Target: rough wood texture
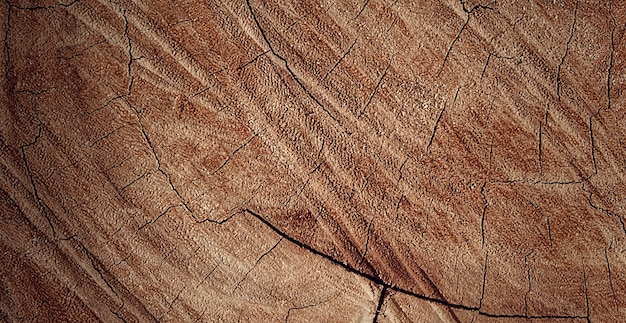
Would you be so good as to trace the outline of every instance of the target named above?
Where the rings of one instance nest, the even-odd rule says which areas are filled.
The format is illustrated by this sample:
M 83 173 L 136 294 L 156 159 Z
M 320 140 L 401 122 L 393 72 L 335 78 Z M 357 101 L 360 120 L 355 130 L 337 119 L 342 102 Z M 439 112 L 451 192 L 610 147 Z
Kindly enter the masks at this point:
M 275 321 L 614 322 L 626 320 L 626 112 L 625 101 L 626 7 L 623 1 L 457 1 L 429 2 L 373 0 L 321 2 L 239 0 L 229 1 L 169 1 L 81 0 L 69 2 L 4 0 L 0 5 L 3 67 L 0 125 L 0 321 Z

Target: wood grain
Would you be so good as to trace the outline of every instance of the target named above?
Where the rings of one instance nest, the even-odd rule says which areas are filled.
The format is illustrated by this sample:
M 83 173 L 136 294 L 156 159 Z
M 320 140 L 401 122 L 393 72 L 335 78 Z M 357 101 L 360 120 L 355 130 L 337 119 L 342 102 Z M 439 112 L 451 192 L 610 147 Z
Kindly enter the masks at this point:
M 216 321 L 615 322 L 626 320 L 626 96 L 626 41 L 626 5 L 619 1 L 359 1 L 175 1 L 75 0 L 70 2 L 6 0 L 0 4 L 3 38 L 0 125 L 0 288 L 0 321 L 212 322 Z

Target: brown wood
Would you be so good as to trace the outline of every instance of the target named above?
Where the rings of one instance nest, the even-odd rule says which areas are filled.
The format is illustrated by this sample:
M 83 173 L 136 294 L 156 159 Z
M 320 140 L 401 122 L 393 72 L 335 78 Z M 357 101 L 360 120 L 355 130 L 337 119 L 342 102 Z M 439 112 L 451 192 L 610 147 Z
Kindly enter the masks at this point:
M 626 5 L 621 1 L 372 1 L 177 1 L 75 0 L 70 2 L 6 0 L 0 4 L 3 38 L 0 125 L 0 321 L 125 321 L 230 321 L 605 322 L 626 321 L 626 110 L 625 103 Z

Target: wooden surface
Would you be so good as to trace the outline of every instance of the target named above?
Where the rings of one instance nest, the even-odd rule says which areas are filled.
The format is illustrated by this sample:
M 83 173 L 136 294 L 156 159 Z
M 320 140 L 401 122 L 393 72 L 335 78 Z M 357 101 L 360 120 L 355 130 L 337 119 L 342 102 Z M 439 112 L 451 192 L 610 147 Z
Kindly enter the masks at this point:
M 617 322 L 626 320 L 626 115 L 625 4 L 620 1 L 427 1 L 178 1 L 75 0 L 71 2 L 6 0 L 0 3 L 1 31 L 3 36 L 0 128 L 0 321 L 215 322 L 253 321 L 508 322 Z

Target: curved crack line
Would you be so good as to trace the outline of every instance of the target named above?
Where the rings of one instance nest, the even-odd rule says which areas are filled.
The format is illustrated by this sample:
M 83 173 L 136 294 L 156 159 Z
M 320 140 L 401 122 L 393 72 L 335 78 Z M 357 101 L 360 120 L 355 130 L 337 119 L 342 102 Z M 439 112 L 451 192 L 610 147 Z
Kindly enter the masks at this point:
M 442 305 L 451 309 L 456 309 L 474 312 L 481 316 L 493 318 L 508 318 L 531 319 L 588 319 L 588 316 L 572 315 L 538 315 L 516 314 L 502 314 L 486 312 L 482 310 L 478 307 L 449 302 L 443 299 L 429 296 L 412 291 L 396 285 L 392 282 L 386 282 L 380 277 L 365 273 L 316 249 L 293 238 L 275 226 L 259 214 L 249 209 L 243 209 L 242 212 L 248 213 L 264 224 L 284 239 L 308 251 L 329 261 L 333 264 L 341 267 L 351 273 L 355 274 L 387 289 L 421 300 L 436 304 Z
M 261 261 L 261 260 L 275 249 L 280 243 L 285 238 L 281 236 L 281 238 L 267 251 L 260 256 L 256 261 L 254 265 L 250 268 L 236 285 L 234 289 L 233 288 L 233 292 L 237 290 L 245 280 L 248 276 L 252 270 L 254 270 Z
M 301 80 L 297 77 L 295 73 L 290 66 L 286 58 L 277 53 L 273 47 L 259 21 L 256 14 L 251 5 L 250 0 L 246 0 L 246 3 L 254 21 L 257 27 L 269 49 L 270 52 L 277 58 L 285 64 L 285 68 L 290 75 L 296 82 L 309 98 L 313 100 L 318 106 L 322 108 L 325 113 L 334 121 L 342 127 L 347 131 L 347 130 L 339 120 L 311 93 Z
M 565 51 L 557 68 L 557 95 L 558 101 L 561 101 L 561 68 L 564 63 L 569 51 L 569 47 L 574 35 L 577 18 L 577 13 L 578 9 L 579 1 L 577 0 L 575 6 L 573 17 L 573 21 L 570 29 L 570 33 L 567 43 L 566 41 L 566 46 Z

